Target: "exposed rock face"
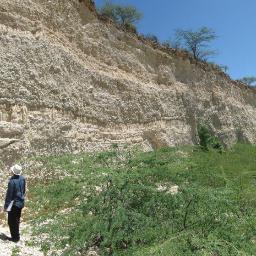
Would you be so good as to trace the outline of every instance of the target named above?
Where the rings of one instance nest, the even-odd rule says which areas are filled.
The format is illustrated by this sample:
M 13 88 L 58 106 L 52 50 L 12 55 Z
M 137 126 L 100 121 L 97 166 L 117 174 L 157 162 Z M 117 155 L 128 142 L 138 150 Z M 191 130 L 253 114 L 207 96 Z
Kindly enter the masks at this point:
M 170 145 L 196 143 L 196 127 L 199 120 L 203 120 L 209 123 L 216 134 L 227 144 L 232 144 L 239 140 L 256 143 L 256 94 L 253 90 L 240 87 L 214 70 L 205 69 L 202 65 L 193 64 L 190 59 L 168 54 L 143 43 L 135 36 L 119 30 L 110 24 L 105 24 L 97 19 L 90 0 L 21 0 L 0 0 L 0 141 L 1 159 L 10 161 L 24 153 L 35 153 L 78 152 L 84 150 L 104 149 L 115 143 L 122 144 L 137 144 L 147 149 Z

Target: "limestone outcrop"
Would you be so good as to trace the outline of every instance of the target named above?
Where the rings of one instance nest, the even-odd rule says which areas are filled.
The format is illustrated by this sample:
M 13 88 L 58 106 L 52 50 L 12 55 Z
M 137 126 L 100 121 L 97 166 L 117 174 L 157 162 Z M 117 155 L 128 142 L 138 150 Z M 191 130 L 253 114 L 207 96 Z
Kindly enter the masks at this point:
M 126 33 L 112 24 L 104 23 L 98 19 L 91 1 L 87 0 L 0 0 L 0 150 L 2 160 L 10 162 L 24 154 L 75 152 L 105 149 L 115 143 L 122 145 L 140 145 L 144 150 L 165 146 L 197 143 L 197 125 L 199 121 L 207 122 L 215 134 L 227 145 L 240 141 L 256 143 L 256 91 L 237 84 L 224 75 L 212 68 L 197 63 L 186 56 L 168 53 L 141 41 L 135 34 Z

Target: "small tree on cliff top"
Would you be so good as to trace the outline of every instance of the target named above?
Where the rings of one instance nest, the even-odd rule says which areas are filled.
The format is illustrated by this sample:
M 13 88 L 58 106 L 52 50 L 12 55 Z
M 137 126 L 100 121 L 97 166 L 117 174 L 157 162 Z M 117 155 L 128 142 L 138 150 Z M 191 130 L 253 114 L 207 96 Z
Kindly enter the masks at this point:
M 116 5 L 110 2 L 107 2 L 98 10 L 100 14 L 109 18 L 116 22 L 118 21 L 118 18 L 116 12 Z
M 198 31 L 188 30 L 184 30 L 180 29 L 176 30 L 176 36 L 175 40 L 176 44 L 183 48 L 187 50 L 192 54 L 195 59 L 200 60 L 206 60 L 210 57 L 216 54 L 216 51 L 212 50 L 209 49 L 209 45 L 207 45 L 217 37 L 215 33 L 212 29 L 206 27 L 202 27 L 197 30 Z
M 142 15 L 142 14 L 138 12 L 136 8 L 132 6 L 117 6 L 116 12 L 120 23 L 123 25 L 129 25 L 133 24 L 141 19 Z
M 246 84 L 250 86 L 256 86 L 256 77 L 252 76 L 250 77 L 244 77 L 238 80 L 239 81 Z
M 114 21 L 122 25 L 123 26 L 128 26 L 133 25 L 133 27 L 135 23 L 141 19 L 142 15 L 135 7 L 130 5 L 126 6 L 123 6 L 111 3 L 112 2 L 106 2 L 102 8 L 99 11 L 101 14 L 110 18 Z

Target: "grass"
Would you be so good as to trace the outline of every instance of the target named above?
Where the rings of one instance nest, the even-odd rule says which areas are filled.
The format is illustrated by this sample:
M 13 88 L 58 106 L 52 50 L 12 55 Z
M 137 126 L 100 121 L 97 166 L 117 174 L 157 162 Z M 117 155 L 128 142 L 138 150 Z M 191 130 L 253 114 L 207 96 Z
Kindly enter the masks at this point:
M 19 247 L 15 247 L 12 249 L 12 252 L 11 256 L 19 256 L 20 254 L 20 248 Z
M 63 255 L 75 255 L 79 252 L 84 256 L 90 247 L 96 247 L 101 255 L 133 255 L 137 256 L 152 255 L 170 256 L 175 255 L 255 255 L 256 247 L 256 146 L 239 144 L 230 149 L 221 153 L 215 150 L 203 151 L 196 147 L 165 148 L 152 152 L 145 153 L 137 151 L 122 151 L 116 146 L 110 151 L 94 154 L 88 154 L 41 157 L 32 160 L 35 164 L 35 170 L 31 169 L 31 175 L 36 171 L 37 175 L 35 179 L 30 179 L 29 212 L 26 218 L 33 223 L 35 236 L 42 240 L 41 246 L 46 255 L 58 255 L 57 251 L 61 250 Z M 174 186 L 178 186 L 178 193 L 173 195 L 170 191 Z

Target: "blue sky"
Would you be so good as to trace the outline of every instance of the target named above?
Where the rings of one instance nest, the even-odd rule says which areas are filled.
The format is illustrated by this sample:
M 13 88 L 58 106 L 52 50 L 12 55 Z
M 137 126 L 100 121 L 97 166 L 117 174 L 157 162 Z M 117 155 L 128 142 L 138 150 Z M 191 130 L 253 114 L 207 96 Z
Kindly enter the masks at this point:
M 143 18 L 137 25 L 139 33 L 148 34 L 154 34 L 162 41 L 169 39 L 177 28 L 186 29 L 198 29 L 199 27 L 206 26 L 213 29 L 219 37 L 212 44 L 212 48 L 218 50 L 219 54 L 211 60 L 217 63 L 228 66 L 228 72 L 231 77 L 237 79 L 246 76 L 256 76 L 256 13 L 256 0 L 112 0 L 112 2 L 124 5 L 135 5 L 139 11 L 143 13 Z M 106 0 L 95 0 L 97 6 L 101 6 Z

